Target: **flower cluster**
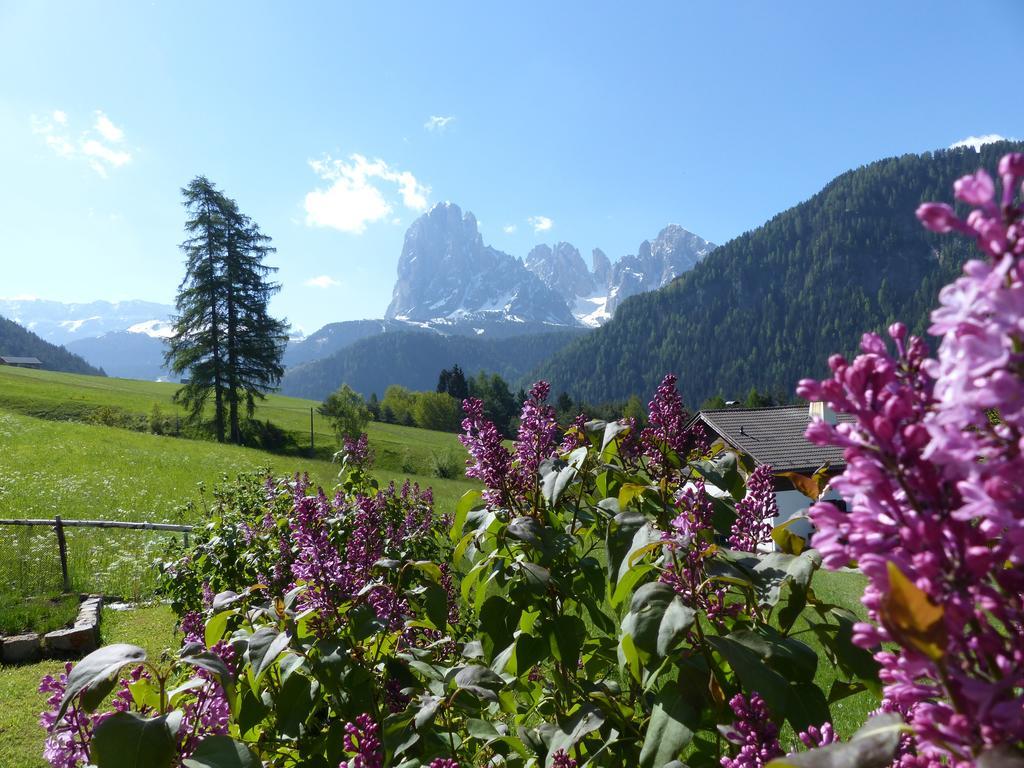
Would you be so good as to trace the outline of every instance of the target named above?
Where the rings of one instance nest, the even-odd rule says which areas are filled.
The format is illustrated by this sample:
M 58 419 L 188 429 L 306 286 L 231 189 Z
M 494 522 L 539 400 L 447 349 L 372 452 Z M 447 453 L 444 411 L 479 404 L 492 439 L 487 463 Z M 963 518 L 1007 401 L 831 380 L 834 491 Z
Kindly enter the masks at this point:
M 477 398 L 468 398 L 462 403 L 466 417 L 462 423 L 464 433 L 459 438 L 469 453 L 466 475 L 480 480 L 485 485 L 484 498 L 491 505 L 506 509 L 535 508 L 539 503 L 540 480 L 538 471 L 541 463 L 561 449 L 558 442 L 559 429 L 554 408 L 546 403 L 551 388 L 546 381 L 538 381 L 532 386 L 528 397 L 523 403 L 515 448 L 511 453 L 503 444 L 501 435 L 494 424 L 484 416 L 483 403 Z
M 742 694 L 737 694 L 728 702 L 736 718 L 731 726 L 722 732 L 726 739 L 740 748 L 734 757 L 723 756 L 720 761 L 723 768 L 761 768 L 773 759 L 784 755 L 778 739 L 778 728 L 773 722 L 765 702 L 757 692 L 752 692 L 748 698 Z
M 652 471 L 663 476 L 671 472 L 673 465 L 667 454 L 674 453 L 683 463 L 694 455 L 706 453 L 708 446 L 705 430 L 698 422 L 688 426 L 691 417 L 684 407 L 676 386 L 678 377 L 669 373 L 663 379 L 649 405 L 648 426 L 642 431 L 641 438 L 642 449 Z
M 756 552 L 759 546 L 770 541 L 773 522 L 779 513 L 775 494 L 772 467 L 768 465 L 759 465 L 747 478 L 747 492 L 745 498 L 736 504 L 736 519 L 729 542 L 734 549 L 749 552 Z
M 1010 154 L 999 163 L 1003 191 L 997 202 L 995 182 L 984 170 L 956 181 L 955 196 L 974 209 L 962 220 L 948 204 L 925 204 L 917 215 L 930 231 L 969 234 L 988 258 L 966 263 L 963 276 L 942 290 L 929 332 L 942 338 L 936 358 L 928 360 L 925 345 L 897 323 L 888 330 L 897 352 L 891 355 L 881 337 L 868 333 L 861 342 L 862 353 L 852 363 L 837 355 L 830 360 L 831 379 L 801 382 L 797 393 L 855 417 L 850 424 L 812 423 L 806 434 L 813 443 L 844 446 L 847 468 L 832 484 L 851 506 L 848 515 L 823 502 L 812 507 L 811 517 L 818 530 L 814 540 L 829 568 L 856 562 L 870 581 L 863 600 L 872 622 L 856 625 L 854 640 L 863 647 L 877 649 L 883 641 L 899 643 L 900 652 L 876 651 L 888 706 L 904 715 L 914 728 L 918 755 L 925 761 L 971 761 L 982 750 L 1024 739 L 1024 550 L 1024 293 L 1024 210 L 1015 195 L 1024 173 L 1024 154 Z
M 468 451 L 466 476 L 480 480 L 485 485 L 484 498 L 491 505 L 507 508 L 511 506 L 513 490 L 510 486 L 510 471 L 513 457 L 503 444 L 502 437 L 495 424 L 485 417 L 483 401 L 477 398 L 468 398 L 462 402 L 466 417 L 461 424 L 464 432 L 459 439 Z
M 338 768 L 383 768 L 383 750 L 379 735 L 379 727 L 368 714 L 360 714 L 354 722 L 346 723 L 344 727 L 345 733 L 343 744 L 345 751 L 352 754 L 351 758 L 340 763 Z
M 39 687 L 40 692 L 48 695 L 46 702 L 48 709 L 40 714 L 40 724 L 47 732 L 43 754 L 44 759 L 54 768 L 76 768 L 89 763 L 92 732 L 109 714 L 91 714 L 80 708 L 78 701 L 73 701 L 62 718 L 58 723 L 57 716 L 73 666 L 69 661 L 65 666 L 65 671 L 57 676 L 47 675 L 42 678 Z
M 559 749 L 552 756 L 552 768 L 577 768 L 577 761 L 569 756 L 564 749 Z
M 707 493 L 703 479 L 683 487 L 676 497 L 677 516 L 671 523 L 671 531 L 663 534 L 669 553 L 669 559 L 659 580 L 672 586 L 689 607 L 704 611 L 709 619 L 713 620 L 727 612 L 726 597 L 727 589 L 724 585 L 710 581 L 707 577 L 706 566 L 708 560 L 712 555 L 713 509 L 711 496 Z
M 344 436 L 342 452 L 347 465 L 363 468 L 367 466 L 372 462 L 372 458 L 367 435 L 363 433 L 357 438 L 353 438 L 348 436 Z

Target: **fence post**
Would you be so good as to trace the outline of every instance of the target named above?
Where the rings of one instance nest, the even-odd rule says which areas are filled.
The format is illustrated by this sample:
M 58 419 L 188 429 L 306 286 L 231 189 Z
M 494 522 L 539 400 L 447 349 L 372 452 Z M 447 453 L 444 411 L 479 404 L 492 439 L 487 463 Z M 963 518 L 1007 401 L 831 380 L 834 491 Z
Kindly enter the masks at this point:
M 71 592 L 71 586 L 69 576 L 67 557 L 67 548 L 63 525 L 60 515 L 55 516 L 54 526 L 57 538 L 60 558 L 64 592 Z

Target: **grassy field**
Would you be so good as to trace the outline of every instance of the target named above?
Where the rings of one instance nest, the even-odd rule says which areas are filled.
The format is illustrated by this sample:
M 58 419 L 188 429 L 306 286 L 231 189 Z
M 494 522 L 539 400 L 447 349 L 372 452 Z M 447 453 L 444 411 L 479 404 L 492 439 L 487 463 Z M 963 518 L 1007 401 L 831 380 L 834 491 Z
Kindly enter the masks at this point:
M 177 385 L 0 367 L 0 518 L 31 518 L 100 519 L 194 524 L 211 500 L 209 492 L 218 482 L 265 467 L 277 476 L 307 471 L 313 483 L 330 488 L 337 480 L 338 465 L 330 462 L 337 441 L 325 419 L 314 412 L 314 439 L 318 450 L 311 458 L 306 450 L 275 453 L 199 440 L 162 436 L 94 423 L 107 409 L 144 418 L 156 405 L 166 417 L 179 413 L 172 399 Z M 137 599 L 152 592 L 155 570 L 138 573 L 138 562 L 151 562 L 166 548 L 170 534 L 121 530 L 67 529 L 71 582 L 75 591 L 99 591 Z M 466 479 L 448 480 L 430 476 L 431 466 L 437 459 L 462 466 L 466 453 L 453 434 L 373 422 L 367 429 L 376 459 L 374 474 L 380 483 L 407 479 L 433 488 L 438 510 L 449 512 L 472 483 Z M 61 588 L 59 561 L 52 529 L 0 527 L 0 601 L 8 604 L 11 593 L 28 588 L 51 597 Z M 256 416 L 309 441 L 309 415 L 316 402 L 272 395 L 258 409 Z
M 172 399 L 179 385 L 173 384 L 50 372 L 0 366 L 0 409 L 49 420 L 95 422 L 114 412 L 147 419 L 156 405 L 164 417 L 174 419 L 185 415 Z M 403 476 L 413 474 L 429 475 L 432 459 L 448 453 L 460 463 L 466 454 L 455 434 L 387 424 L 371 423 L 367 430 L 380 470 L 393 470 Z M 337 441 L 328 421 L 314 411 L 320 402 L 272 394 L 256 405 L 256 420 L 268 420 L 288 434 L 294 441 L 293 453 L 309 456 L 311 408 L 313 412 L 313 440 L 316 458 L 328 460 L 337 448 Z

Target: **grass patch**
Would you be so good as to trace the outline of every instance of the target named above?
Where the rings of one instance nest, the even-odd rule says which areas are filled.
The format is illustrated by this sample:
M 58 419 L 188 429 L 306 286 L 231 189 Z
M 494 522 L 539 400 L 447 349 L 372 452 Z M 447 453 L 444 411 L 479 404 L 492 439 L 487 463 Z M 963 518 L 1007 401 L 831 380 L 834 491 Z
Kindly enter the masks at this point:
M 328 461 L 267 453 L 254 449 L 133 432 L 110 427 L 43 420 L 0 410 L 0 518 L 52 518 L 56 512 L 66 519 L 96 519 L 161 522 L 190 524 L 200 522 L 212 499 L 209 491 L 220 481 L 260 468 L 269 468 L 276 476 L 307 472 L 313 483 L 330 489 L 337 481 L 338 465 Z M 157 571 L 149 566 L 165 549 L 173 534 L 131 530 L 66 528 L 73 591 L 102 592 L 136 600 L 152 593 Z M 55 534 L 48 527 L 0 527 L 0 592 L 56 594 L 62 590 Z M 476 485 L 463 478 L 446 480 L 425 475 L 412 475 L 409 480 L 433 489 L 438 511 L 452 510 L 463 493 Z M 404 438 L 417 450 L 438 434 L 398 426 L 384 433 L 384 444 Z M 373 471 L 378 483 L 402 482 L 404 474 L 384 468 Z M 419 445 L 413 440 L 427 434 Z
M 0 667 L 0 700 L 5 704 L 0 709 L 0 766 L 15 768 L 48 768 L 42 757 L 45 733 L 38 723 L 38 716 L 45 706 L 45 697 L 38 692 L 39 681 L 45 674 L 57 674 L 63 670 L 65 662 L 49 660 L 44 662 L 14 667 Z M 175 617 L 168 606 L 160 605 L 122 612 L 104 609 L 101 624 L 103 643 L 125 642 L 143 646 L 153 658 L 158 658 L 164 649 L 176 647 L 179 643 L 174 634 Z
M 0 635 L 13 635 L 31 632 L 44 633 L 67 626 L 74 621 L 78 613 L 80 601 L 77 595 L 62 595 L 54 597 L 36 596 L 25 598 L 10 594 L 0 596 Z
M 160 415 L 163 431 L 180 432 L 178 421 L 184 419 L 185 411 L 172 402 L 179 385 L 175 384 L 52 372 L 2 366 L 0 370 L 0 409 L 53 421 L 69 421 L 118 427 L 128 430 L 146 431 L 156 408 Z M 446 453 L 455 457 L 461 478 L 466 453 L 456 434 L 383 423 L 370 423 L 367 431 L 379 470 L 405 474 L 430 475 L 432 457 Z M 270 394 L 257 404 L 254 418 L 261 422 L 268 422 L 285 436 L 290 447 L 283 448 L 280 453 L 328 461 L 339 446 L 330 423 L 316 411 L 319 401 Z M 313 450 L 310 450 L 310 420 L 312 408 Z

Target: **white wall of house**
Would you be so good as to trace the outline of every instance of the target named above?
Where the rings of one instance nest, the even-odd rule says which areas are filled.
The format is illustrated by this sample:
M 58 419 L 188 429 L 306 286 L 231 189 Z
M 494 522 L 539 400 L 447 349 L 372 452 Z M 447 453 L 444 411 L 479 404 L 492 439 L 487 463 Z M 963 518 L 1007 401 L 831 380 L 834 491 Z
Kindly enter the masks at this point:
M 807 509 L 814 503 L 798 491 L 794 490 L 776 491 L 776 500 L 778 508 L 778 514 L 774 520 L 774 526 L 785 522 L 795 515 L 805 514 Z M 805 520 L 795 523 L 791 528 L 792 532 L 805 538 L 809 536 L 811 529 L 809 522 Z M 830 488 L 822 497 L 822 501 L 841 500 L 840 495 Z

